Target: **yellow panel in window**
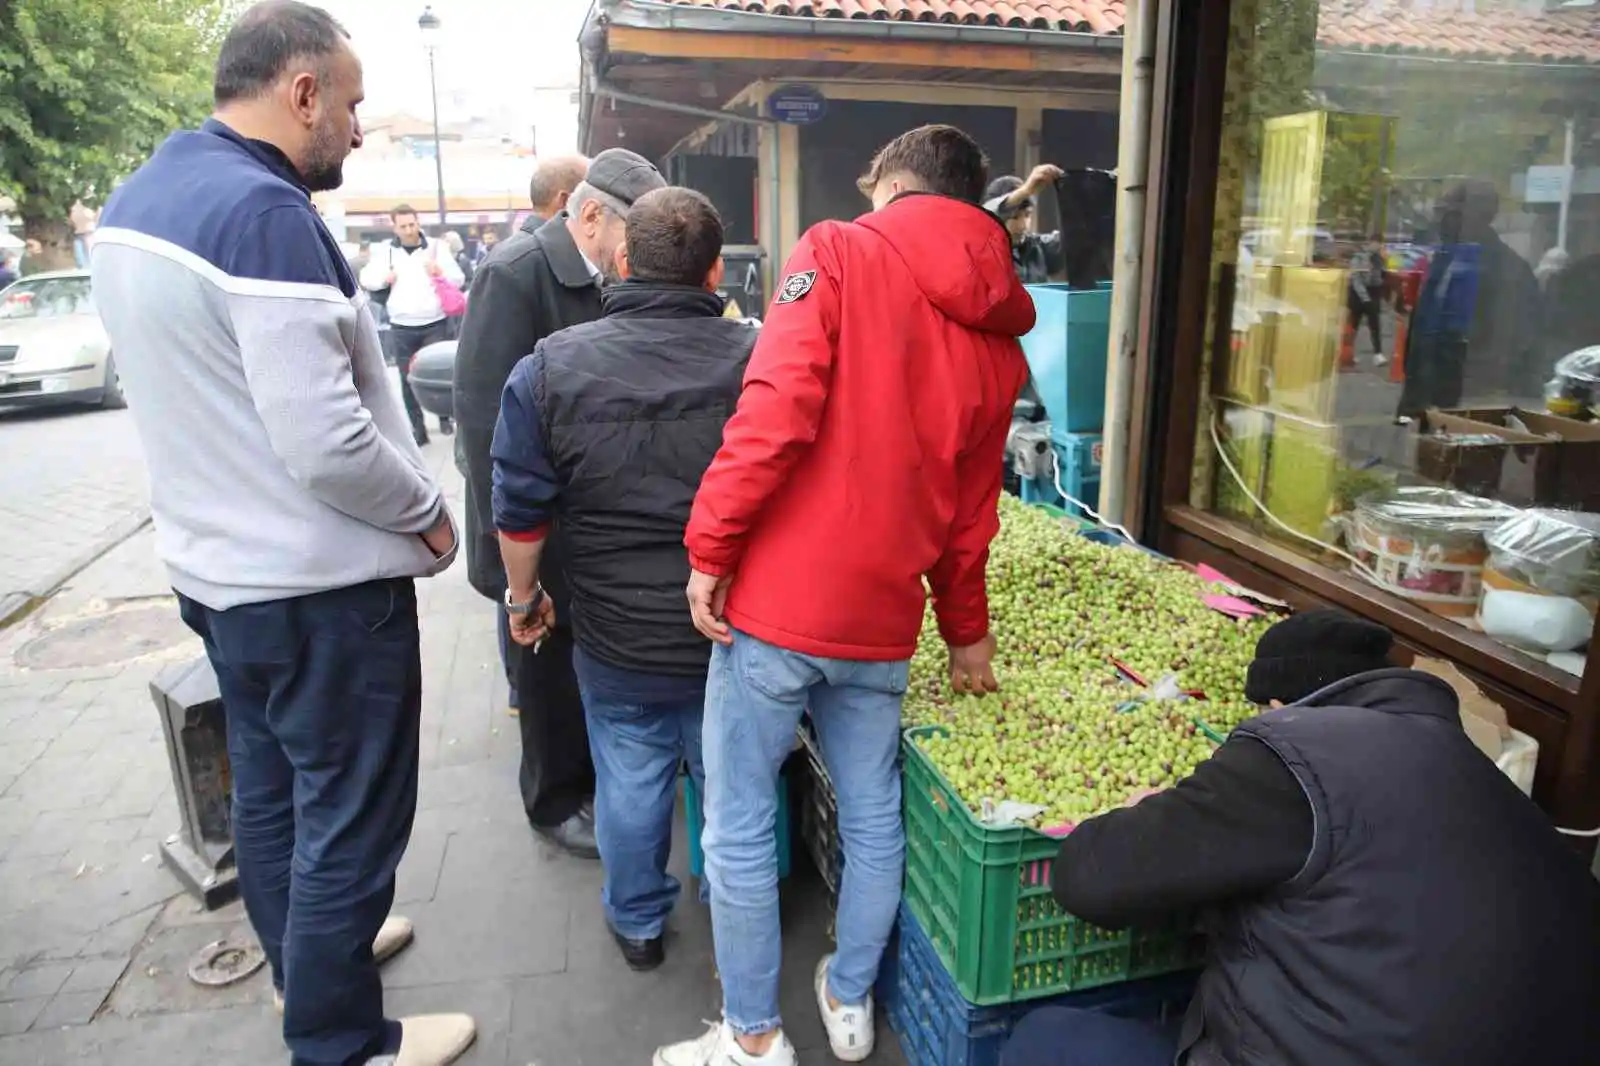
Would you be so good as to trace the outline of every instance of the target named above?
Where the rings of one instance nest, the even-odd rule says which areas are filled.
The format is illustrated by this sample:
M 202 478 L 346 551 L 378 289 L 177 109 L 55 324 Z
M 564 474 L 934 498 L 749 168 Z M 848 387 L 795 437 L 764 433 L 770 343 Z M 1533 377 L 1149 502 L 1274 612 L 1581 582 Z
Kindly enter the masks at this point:
M 1265 474 L 1272 417 L 1258 408 L 1224 404 L 1219 406 L 1222 421 L 1219 434 L 1230 461 L 1250 493 L 1260 498 L 1265 488 Z M 1216 513 L 1253 523 L 1260 519 L 1258 511 L 1227 467 L 1220 462 L 1215 465 L 1216 484 L 1213 509 Z
M 1314 235 L 1320 209 L 1320 187 L 1327 112 L 1317 111 L 1271 118 L 1264 120 L 1259 185 L 1259 199 L 1263 232 L 1261 245 L 1276 263 L 1310 264 L 1314 248 Z
M 1272 432 L 1264 502 L 1276 517 L 1295 530 L 1321 540 L 1329 540 L 1328 521 L 1335 497 L 1339 474 L 1339 435 L 1337 426 L 1312 424 L 1289 418 L 1275 417 Z M 1269 531 L 1281 537 L 1288 536 L 1274 525 Z
M 1270 347 L 1267 403 L 1271 407 L 1323 422 L 1335 421 L 1339 354 L 1346 315 L 1348 271 L 1340 267 L 1274 267 L 1270 290 L 1278 305 Z

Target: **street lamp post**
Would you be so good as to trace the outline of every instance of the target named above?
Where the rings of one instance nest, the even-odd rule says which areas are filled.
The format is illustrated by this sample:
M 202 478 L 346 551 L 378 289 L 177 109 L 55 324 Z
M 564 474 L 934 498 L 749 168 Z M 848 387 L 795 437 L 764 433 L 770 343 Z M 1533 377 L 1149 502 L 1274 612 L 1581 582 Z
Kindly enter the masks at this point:
M 438 215 L 441 232 L 445 229 L 447 210 L 443 174 L 435 57 L 439 42 L 441 21 L 429 4 L 417 21 L 429 59 L 437 195 Z

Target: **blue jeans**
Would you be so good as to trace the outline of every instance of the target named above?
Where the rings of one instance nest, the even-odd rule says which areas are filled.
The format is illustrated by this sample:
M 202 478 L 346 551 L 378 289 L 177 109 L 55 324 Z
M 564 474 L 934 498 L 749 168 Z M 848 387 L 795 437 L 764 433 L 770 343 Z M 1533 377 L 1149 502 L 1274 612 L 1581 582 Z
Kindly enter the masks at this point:
M 909 662 L 865 662 L 815 657 L 782 649 L 737 631 L 732 645 L 713 649 L 705 703 L 706 825 L 703 841 L 718 968 L 723 985 L 725 1018 L 736 1033 L 755 1034 L 780 1027 L 778 992 L 781 955 L 775 825 L 777 783 L 781 765 L 793 749 L 801 714 L 810 707 L 825 763 L 837 792 L 839 828 L 845 859 L 836 924 L 837 953 L 829 975 L 830 993 L 846 1005 L 866 1002 L 895 920 L 901 892 L 905 849 L 898 767 L 901 703 L 907 687 Z
M 350 1066 L 398 1049 L 400 1026 L 383 1015 L 383 989 L 370 947 L 394 900 L 395 874 L 412 832 L 418 786 L 421 671 L 416 595 L 411 580 L 395 580 L 217 611 L 180 596 L 182 619 L 203 639 L 226 712 L 233 797 L 232 828 L 241 891 L 247 911 L 286 1003 L 282 1032 L 294 1066 Z
M 1033 1011 L 1018 1023 L 1001 1055 L 1000 1066 L 1171 1066 L 1177 1053 L 1177 1041 L 1173 1036 L 1152 1024 L 1082 1009 L 1049 1007 Z
M 679 881 L 667 872 L 679 765 L 686 760 L 699 788 L 705 788 L 700 736 L 704 697 L 641 702 L 620 700 L 584 682 L 580 675 L 590 748 L 595 768 L 595 831 L 603 868 L 602 902 L 611 928 L 630 939 L 658 938 L 681 890 Z

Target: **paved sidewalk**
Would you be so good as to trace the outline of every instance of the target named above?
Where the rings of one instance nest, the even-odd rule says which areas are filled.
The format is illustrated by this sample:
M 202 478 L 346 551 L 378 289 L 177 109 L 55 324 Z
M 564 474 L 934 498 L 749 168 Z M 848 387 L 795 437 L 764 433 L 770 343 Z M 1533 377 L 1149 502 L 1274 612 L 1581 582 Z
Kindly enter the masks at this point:
M 0 411 L 0 453 L 8 460 L 0 468 L 0 519 L 7 533 L 0 541 L 0 619 L 48 591 L 61 578 L 147 518 L 147 481 L 141 450 L 131 416 L 127 411 L 60 410 Z
M 161 668 L 199 653 L 198 643 L 181 628 L 146 531 L 84 571 L 42 610 L 0 635 L 0 1064 L 115 1063 L 119 1066 L 280 1066 L 285 1060 L 264 972 L 228 989 L 201 989 L 184 976 L 190 954 L 208 942 L 246 931 L 239 907 L 202 914 L 161 865 L 157 845 L 178 826 L 164 743 L 146 685 Z M 598 866 L 564 857 L 532 837 L 523 820 L 516 784 L 518 733 L 505 711 L 492 608 L 468 588 L 462 565 L 421 587 L 425 692 L 421 795 L 414 836 L 400 873 L 397 910 L 417 920 L 417 943 L 385 969 L 392 1013 L 463 1009 L 477 1016 L 481 1035 L 467 1066 L 646 1066 L 657 1043 L 695 1035 L 719 1011 L 707 912 L 690 898 L 673 917 L 667 966 L 650 976 L 628 972 L 610 941 L 598 903 Z M 829 927 L 824 890 L 802 861 L 784 891 L 787 950 L 784 1010 L 806 1066 L 832 1061 L 810 1000 L 809 977 Z M 460 505 L 448 438 L 436 438 L 428 453 Z M 889 1037 L 875 1062 L 902 1062 Z M 687 882 L 681 822 L 674 864 Z

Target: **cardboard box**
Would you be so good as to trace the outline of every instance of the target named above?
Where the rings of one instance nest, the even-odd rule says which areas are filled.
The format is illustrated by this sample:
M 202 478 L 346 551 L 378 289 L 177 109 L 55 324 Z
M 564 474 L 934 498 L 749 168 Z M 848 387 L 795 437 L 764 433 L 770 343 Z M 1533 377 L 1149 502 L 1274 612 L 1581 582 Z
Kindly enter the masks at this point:
M 1452 662 L 1418 655 L 1412 667 L 1442 679 L 1455 690 L 1460 701 L 1461 719 L 1464 730 L 1473 741 L 1490 759 L 1498 760 L 1511 733 L 1504 708 L 1485 693 L 1481 687 L 1465 675 Z
M 1515 505 L 1554 504 L 1561 494 L 1561 441 L 1554 437 L 1516 431 L 1495 423 L 1486 422 L 1431 408 L 1418 424 L 1415 469 L 1420 476 L 1431 482 Z M 1496 437 L 1496 441 L 1472 442 L 1446 439 L 1438 434 Z
M 1560 507 L 1570 507 L 1589 512 L 1600 512 L 1600 423 L 1584 422 L 1546 412 L 1513 407 L 1450 410 L 1443 413 L 1499 426 L 1508 425 L 1508 419 L 1514 419 L 1535 435 L 1559 438 L 1561 442 L 1559 453 L 1559 471 L 1551 498 L 1537 501 Z

